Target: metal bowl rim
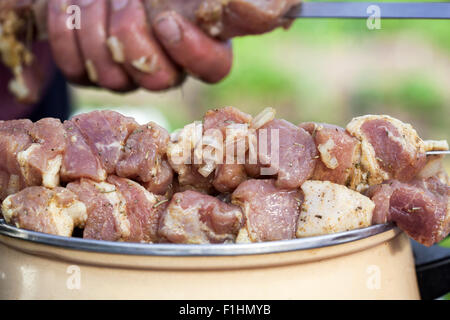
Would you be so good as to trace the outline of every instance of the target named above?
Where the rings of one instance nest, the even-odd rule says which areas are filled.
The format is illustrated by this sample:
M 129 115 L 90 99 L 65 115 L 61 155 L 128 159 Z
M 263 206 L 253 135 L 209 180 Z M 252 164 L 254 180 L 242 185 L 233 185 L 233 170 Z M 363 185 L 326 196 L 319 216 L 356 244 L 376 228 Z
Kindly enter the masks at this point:
M 139 243 L 117 242 L 58 236 L 37 232 L 21 229 L 8 225 L 0 218 L 0 234 L 7 237 L 50 246 L 73 250 L 112 254 L 151 256 L 233 256 L 267 254 L 320 248 L 338 245 L 363 239 L 395 229 L 396 233 L 400 231 L 392 224 L 384 224 L 376 225 L 365 228 L 320 236 L 308 237 L 298 239 L 256 243 L 234 244 L 149 244 Z

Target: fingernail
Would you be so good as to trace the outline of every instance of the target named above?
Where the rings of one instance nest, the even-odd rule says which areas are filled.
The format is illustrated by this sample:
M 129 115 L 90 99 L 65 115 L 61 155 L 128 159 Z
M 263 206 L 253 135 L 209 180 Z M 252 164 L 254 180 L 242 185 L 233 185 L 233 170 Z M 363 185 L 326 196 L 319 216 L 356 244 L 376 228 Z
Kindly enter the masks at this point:
M 82 6 L 86 7 L 87 6 L 91 5 L 95 0 L 79 0 L 79 5 Z
M 159 35 L 164 38 L 165 41 L 172 44 L 176 43 L 180 41 L 182 36 L 181 29 L 177 22 L 172 16 L 168 15 L 157 21 L 156 26 Z
M 113 0 L 112 3 L 112 7 L 114 11 L 118 11 L 123 9 L 123 8 L 127 6 L 128 2 L 128 0 Z

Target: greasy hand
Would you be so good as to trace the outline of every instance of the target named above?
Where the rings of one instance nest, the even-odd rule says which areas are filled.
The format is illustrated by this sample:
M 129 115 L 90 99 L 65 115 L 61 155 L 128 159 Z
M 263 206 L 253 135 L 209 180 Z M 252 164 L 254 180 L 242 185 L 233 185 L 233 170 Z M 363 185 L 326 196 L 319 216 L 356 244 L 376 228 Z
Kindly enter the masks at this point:
M 229 73 L 232 62 L 231 46 L 226 42 L 216 40 L 208 36 L 194 24 L 173 11 L 161 11 L 149 22 L 143 2 L 138 0 L 49 0 L 47 22 L 47 31 L 56 63 L 70 81 L 81 84 L 93 84 L 116 91 L 125 91 L 139 87 L 154 91 L 168 89 L 181 83 L 186 72 L 208 83 L 218 82 Z M 65 9 L 72 4 L 77 4 L 81 9 L 81 30 L 71 30 L 65 26 L 68 16 Z

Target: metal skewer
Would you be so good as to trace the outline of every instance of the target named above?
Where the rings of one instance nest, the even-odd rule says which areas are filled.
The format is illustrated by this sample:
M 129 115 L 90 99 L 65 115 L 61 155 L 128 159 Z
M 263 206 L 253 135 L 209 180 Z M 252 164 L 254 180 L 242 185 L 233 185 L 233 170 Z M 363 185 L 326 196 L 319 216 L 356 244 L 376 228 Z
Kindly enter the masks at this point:
M 427 157 L 429 155 L 450 155 L 450 151 L 448 150 L 445 151 L 443 150 L 439 151 L 430 151 L 426 152 Z
M 381 19 L 450 19 L 450 2 L 405 2 L 401 3 L 371 2 L 304 2 L 293 8 L 285 16 L 289 18 L 355 18 L 366 19 L 373 16 L 378 12 Z

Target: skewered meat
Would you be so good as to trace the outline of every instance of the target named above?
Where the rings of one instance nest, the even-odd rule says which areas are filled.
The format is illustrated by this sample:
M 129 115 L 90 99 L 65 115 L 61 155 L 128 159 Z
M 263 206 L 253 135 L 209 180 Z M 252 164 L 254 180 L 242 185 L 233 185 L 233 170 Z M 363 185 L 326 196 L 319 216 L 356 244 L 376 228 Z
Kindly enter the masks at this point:
M 236 206 L 221 201 L 214 197 L 193 191 L 186 191 L 174 195 L 162 217 L 159 232 L 164 239 L 173 243 L 187 243 L 192 244 L 213 243 L 234 242 L 237 234 L 242 224 L 243 218 L 241 210 Z
M 296 234 L 298 238 L 304 237 L 321 235 L 346 231 L 370 226 L 372 221 L 372 215 L 375 205 L 369 198 L 344 186 L 326 181 L 307 181 L 300 187 L 304 194 L 304 199 L 297 225 L 297 230 Z
M 114 241 L 125 240 L 129 238 L 131 232 L 129 220 L 127 218 L 126 203 L 124 198 L 114 185 L 104 182 L 96 182 L 86 179 L 82 179 L 78 182 L 72 182 L 67 185 L 67 189 L 71 191 L 78 196 L 79 200 L 85 204 L 88 216 L 84 230 L 83 238 L 92 239 Z
M 407 233 L 411 237 L 424 245 L 429 246 L 445 238 L 450 231 L 450 187 L 435 176 L 425 179 L 417 179 L 407 184 L 394 180 L 372 187 L 368 190 L 368 194 L 376 204 L 373 223 L 383 223 L 391 221 L 395 222 L 397 226 Z
M 361 178 L 360 161 L 360 144 L 358 140 L 347 133 L 343 128 L 333 125 L 309 122 L 300 124 L 300 127 L 310 133 L 313 137 L 321 159 L 317 163 L 311 180 L 328 181 L 346 186 L 352 189 L 356 189 Z
M 34 230 L 68 235 L 76 224 L 82 226 L 84 221 L 71 221 L 62 212 L 70 207 L 79 210 L 84 204 L 86 216 L 84 238 L 118 241 L 196 243 L 250 242 L 281 240 L 343 231 L 367 226 L 373 223 L 394 222 L 413 238 L 429 246 L 449 234 L 449 179 L 442 165 L 442 156 L 425 156 L 426 151 L 449 149 L 446 141 L 422 141 L 412 127 L 387 116 L 367 116 L 354 119 L 345 130 L 338 127 L 324 124 L 304 123 L 298 127 L 286 121 L 275 119 L 275 111 L 269 108 L 254 118 L 232 107 L 207 112 L 203 123 L 192 123 L 171 137 L 164 129 L 153 123 L 141 126 L 132 119 L 110 111 L 100 111 L 81 115 L 63 124 L 54 119 L 44 119 L 36 123 L 26 120 L 0 121 L 0 197 L 4 198 L 25 188 L 30 187 L 4 201 L 2 210 L 9 222 Z M 53 211 L 37 216 L 47 204 Z M 34 198 L 38 191 L 44 195 L 38 204 Z M 59 180 L 68 184 L 66 191 L 58 186 Z M 54 222 L 54 215 L 63 216 L 62 223 Z M 68 202 L 60 201 L 60 195 L 70 195 Z M 364 191 L 371 199 L 355 191 Z M 174 168 L 178 178 L 172 180 Z M 23 213 L 34 212 L 30 217 Z
M 114 241 L 145 242 L 155 242 L 159 240 L 158 233 L 159 221 L 163 206 L 159 206 L 160 199 L 135 182 L 127 179 L 109 175 L 107 182 L 96 182 L 86 179 L 71 183 L 65 188 L 58 187 L 52 190 L 44 187 L 29 187 L 18 193 L 9 197 L 3 202 L 2 211 L 7 222 L 25 229 L 71 237 L 74 227 L 84 228 L 83 238 Z
M 396 179 L 400 181 L 407 181 L 413 179 L 426 163 L 425 144 L 419 137 L 411 125 L 407 124 L 388 116 L 382 116 L 368 115 L 354 119 L 347 125 L 347 131 L 361 142 L 361 161 L 362 169 L 367 173 L 367 183 L 370 185 L 378 184 L 390 179 Z
M 222 140 L 218 142 L 223 146 L 223 160 L 222 164 L 218 164 L 215 171 L 215 175 L 213 181 L 213 185 L 215 189 L 222 193 L 231 192 L 241 183 L 246 180 L 247 176 L 245 170 L 244 161 L 239 162 L 236 145 L 238 143 L 239 138 L 243 138 L 245 143 L 246 136 L 248 131 L 248 126 L 252 120 L 251 116 L 240 111 L 232 107 L 225 107 L 227 108 L 213 110 L 207 112 L 204 118 L 204 140 L 210 137 L 214 139 L 214 134 L 215 130 L 220 130 Z M 242 132 L 244 134 L 239 136 Z
M 111 174 L 115 173 L 116 167 L 120 157 L 122 149 L 128 137 L 139 125 L 133 119 L 122 115 L 113 111 L 96 111 L 79 115 L 72 119 L 73 123 L 79 128 L 86 141 L 94 152 L 99 156 L 101 163 L 107 174 Z
M 109 176 L 107 182 L 116 186 L 117 190 L 123 197 L 126 203 L 127 218 L 130 225 L 130 235 L 125 240 L 131 242 L 156 242 L 159 240 L 158 233 L 159 221 L 162 211 L 164 202 L 137 183 L 128 179 L 122 178 L 115 176 Z
M 2 205 L 3 216 L 7 222 L 17 227 L 55 235 L 71 237 L 74 227 L 83 227 L 87 218 L 87 213 L 85 205 L 79 201 L 73 193 L 66 189 L 58 187 L 52 190 L 42 187 L 29 187 L 22 191 L 6 198 Z
M 18 153 L 17 157 L 21 170 L 21 172 L 27 186 L 43 186 L 49 188 L 54 188 L 59 185 L 59 172 L 61 168 L 63 154 L 66 148 L 65 133 L 64 127 L 58 119 L 46 118 L 37 122 L 28 130 L 28 134 L 32 140 L 32 144 L 26 149 Z
M 63 157 L 63 161 L 60 174 L 61 180 L 65 182 L 74 181 L 82 178 L 86 178 L 97 181 L 104 181 L 107 176 L 105 169 L 103 168 L 99 157 L 87 143 L 74 121 L 70 120 L 64 122 L 64 127 L 66 131 L 66 136 L 67 138 L 66 143 L 67 147 Z
M 166 155 L 167 146 L 170 140 L 169 133 L 155 123 L 151 122 L 149 124 L 139 127 L 130 135 L 121 151 L 120 157 L 116 167 L 116 171 L 118 176 L 136 179 L 146 184 L 146 187 L 150 192 L 158 194 L 164 194 L 167 190 L 173 179 L 173 172 L 168 163 Z
M 166 158 L 166 149 L 169 138 L 167 131 L 153 123 L 141 127 L 132 119 L 111 111 L 96 111 L 80 115 L 62 124 L 59 120 L 49 118 L 33 123 L 28 120 L 17 120 L 0 122 L 0 170 L 4 172 L 2 181 L 8 178 L 7 187 L 2 187 L 0 194 L 2 200 L 8 195 L 15 193 L 28 186 L 44 186 L 48 188 L 55 188 L 61 182 L 70 182 L 85 178 L 100 182 L 106 180 L 108 174 L 118 174 L 123 177 L 136 179 L 143 183 L 149 191 L 159 194 L 164 194 L 172 182 L 173 172 Z
M 232 203 L 240 206 L 244 214 L 246 221 L 245 225 L 240 232 L 238 238 L 239 242 L 244 242 L 249 241 L 254 242 L 271 241 L 295 238 L 295 229 L 303 199 L 302 194 L 297 190 L 285 191 L 277 188 L 274 180 L 248 180 L 240 185 L 232 194 Z
M 5 196 L 18 192 L 26 186 L 24 179 L 22 175 L 20 165 L 17 156 L 20 152 L 24 150 L 30 146 L 32 142 L 31 138 L 28 133 L 32 126 L 32 122 L 28 120 L 13 120 L 9 121 L 0 121 L 0 169 L 8 174 L 8 185 Z
M 258 159 L 258 164 L 246 164 L 248 174 L 253 177 L 257 177 L 267 175 L 277 177 L 276 186 L 280 188 L 294 189 L 299 187 L 308 179 L 312 176 L 317 160 L 317 151 L 313 139 L 310 134 L 303 129 L 296 126 L 284 120 L 274 119 L 257 130 L 258 149 L 257 153 Z

